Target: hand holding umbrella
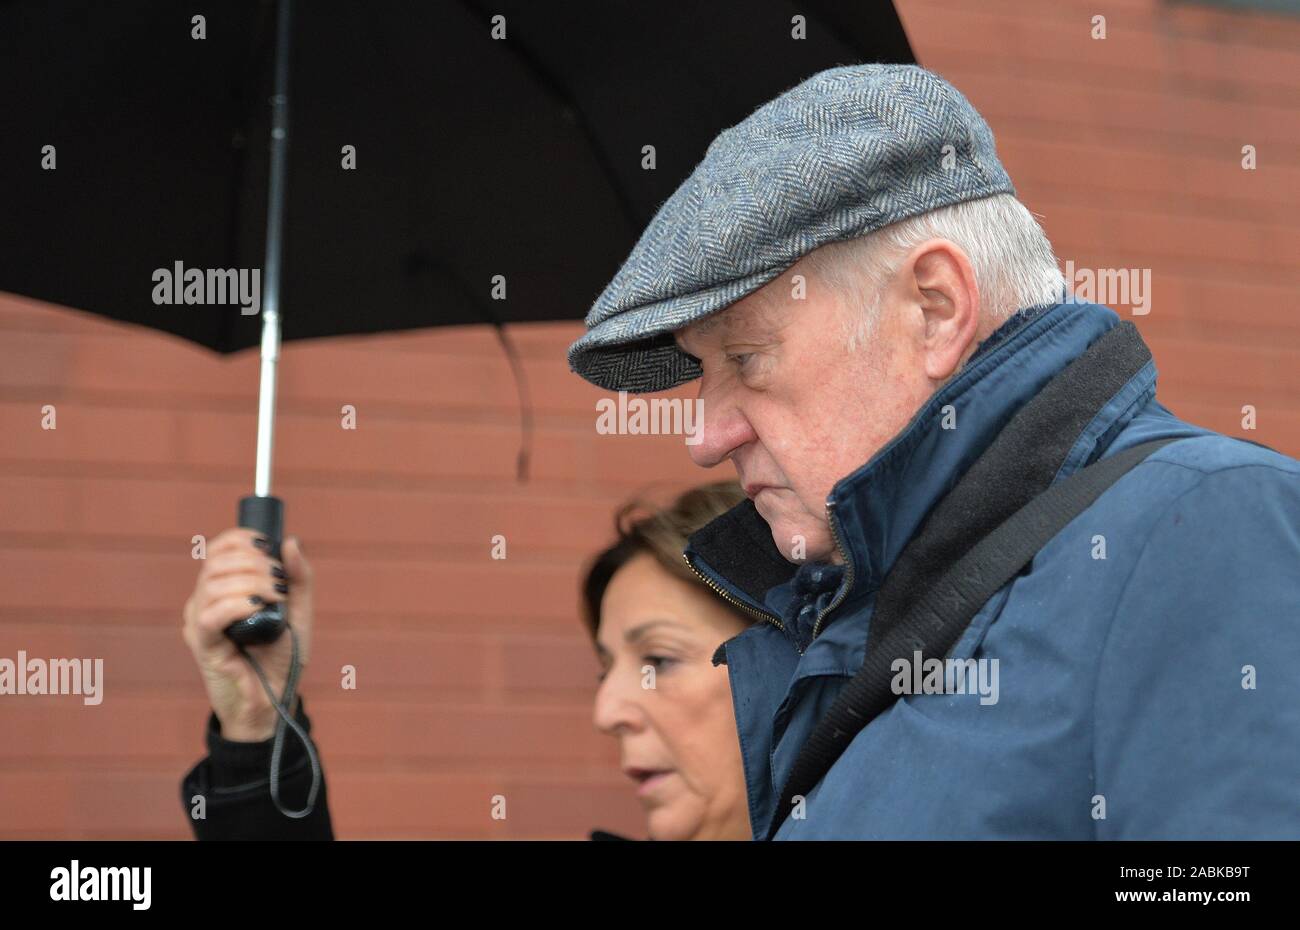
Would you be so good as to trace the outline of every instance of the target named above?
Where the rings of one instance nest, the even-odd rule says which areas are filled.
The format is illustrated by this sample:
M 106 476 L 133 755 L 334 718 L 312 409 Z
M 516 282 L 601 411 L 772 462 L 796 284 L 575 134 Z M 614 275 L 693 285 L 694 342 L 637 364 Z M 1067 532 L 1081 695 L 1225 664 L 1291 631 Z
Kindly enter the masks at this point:
M 268 540 L 254 531 L 240 528 L 225 531 L 212 541 L 194 591 L 184 607 L 183 638 L 194 656 L 223 738 L 234 741 L 259 742 L 275 736 L 270 778 L 271 799 L 286 816 L 301 817 L 311 813 L 321 781 L 319 761 L 312 741 L 294 718 L 297 681 L 310 656 L 313 609 L 312 571 L 295 536 L 283 545 L 283 562 L 272 557 Z M 304 744 L 313 769 L 312 787 L 304 810 L 289 811 L 279 802 L 279 772 L 286 727 L 292 730 Z M 290 638 L 259 645 L 238 644 L 227 634 L 231 624 L 246 616 L 250 604 L 263 604 L 291 610 L 294 620 Z
M 289 608 L 294 619 L 293 627 L 298 639 L 300 665 L 309 661 L 314 613 L 312 570 L 294 536 L 283 545 L 283 560 L 277 560 L 253 541 L 259 538 L 257 532 L 234 527 L 213 538 L 192 593 L 183 609 L 183 638 L 193 654 L 224 738 L 237 741 L 262 741 L 272 736 L 276 714 L 257 676 L 243 657 L 241 648 L 224 633 L 232 621 L 246 616 L 250 604 L 257 602 Z M 293 647 L 290 639 L 282 638 L 273 643 L 243 647 L 258 660 L 269 685 L 278 693 L 283 691 L 289 677 Z

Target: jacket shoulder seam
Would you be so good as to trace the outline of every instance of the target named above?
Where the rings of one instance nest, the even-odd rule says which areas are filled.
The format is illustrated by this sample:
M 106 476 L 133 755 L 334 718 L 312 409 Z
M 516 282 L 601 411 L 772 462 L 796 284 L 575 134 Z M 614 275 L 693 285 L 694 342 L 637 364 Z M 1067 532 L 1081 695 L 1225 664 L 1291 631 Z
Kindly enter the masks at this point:
M 1300 476 L 1300 468 L 1283 466 L 1274 462 L 1260 461 L 1247 461 L 1229 462 L 1214 466 L 1207 467 L 1166 456 L 1173 456 L 1178 453 L 1171 451 L 1183 443 L 1201 440 L 1227 440 L 1239 442 L 1245 441 L 1223 434 L 1213 433 L 1178 437 L 1167 448 L 1156 451 L 1152 456 L 1140 463 L 1134 472 L 1149 464 L 1160 464 L 1174 466 L 1199 473 L 1206 477 L 1245 468 L 1264 468 L 1295 477 Z M 1283 455 L 1270 449 L 1265 451 L 1272 451 L 1276 455 Z M 1288 458 L 1289 463 L 1295 461 Z

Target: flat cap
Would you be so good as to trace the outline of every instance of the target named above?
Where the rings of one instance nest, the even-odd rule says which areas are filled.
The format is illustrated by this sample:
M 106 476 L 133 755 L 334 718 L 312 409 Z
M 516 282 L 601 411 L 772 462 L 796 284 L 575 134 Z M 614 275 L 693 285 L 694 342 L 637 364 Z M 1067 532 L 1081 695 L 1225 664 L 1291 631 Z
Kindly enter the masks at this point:
M 587 332 L 567 350 L 571 370 L 606 390 L 664 391 L 700 376 L 699 365 L 676 347 L 671 332 L 725 308 L 779 276 L 805 254 L 827 243 L 856 237 L 936 208 L 1015 190 L 998 160 L 991 129 L 964 96 L 941 77 L 917 66 L 869 64 L 838 67 L 821 72 L 764 105 L 740 123 L 719 133 L 694 171 L 657 212 L 618 272 L 595 302 L 586 318 Z

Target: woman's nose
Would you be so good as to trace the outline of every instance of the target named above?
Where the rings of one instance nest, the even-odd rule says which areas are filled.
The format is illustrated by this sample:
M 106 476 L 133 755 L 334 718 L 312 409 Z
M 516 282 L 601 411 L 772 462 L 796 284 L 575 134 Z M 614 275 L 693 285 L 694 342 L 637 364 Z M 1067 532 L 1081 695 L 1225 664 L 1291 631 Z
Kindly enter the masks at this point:
M 642 717 L 634 692 L 637 682 L 627 675 L 611 670 L 603 679 L 597 691 L 593 708 L 593 721 L 597 730 L 614 736 L 622 730 L 639 728 Z

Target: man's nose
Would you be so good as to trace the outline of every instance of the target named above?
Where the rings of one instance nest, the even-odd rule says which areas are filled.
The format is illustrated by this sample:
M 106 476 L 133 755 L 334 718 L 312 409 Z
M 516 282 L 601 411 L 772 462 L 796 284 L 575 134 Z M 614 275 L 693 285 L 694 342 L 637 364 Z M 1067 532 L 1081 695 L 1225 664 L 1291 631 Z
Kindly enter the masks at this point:
M 748 420 L 729 396 L 725 392 L 712 390 L 702 382 L 699 393 L 702 426 L 697 442 L 686 444 L 693 462 L 702 468 L 711 468 L 725 460 L 737 449 L 757 438 Z

